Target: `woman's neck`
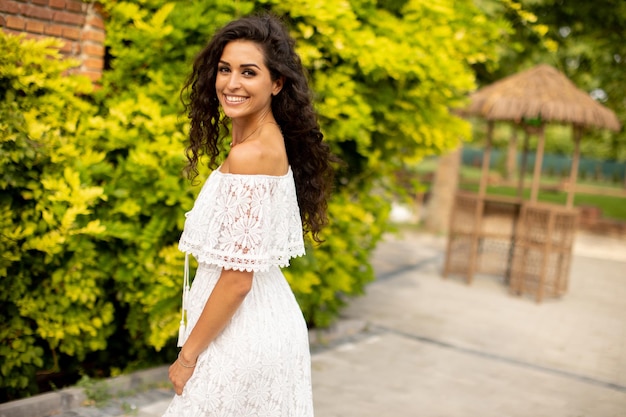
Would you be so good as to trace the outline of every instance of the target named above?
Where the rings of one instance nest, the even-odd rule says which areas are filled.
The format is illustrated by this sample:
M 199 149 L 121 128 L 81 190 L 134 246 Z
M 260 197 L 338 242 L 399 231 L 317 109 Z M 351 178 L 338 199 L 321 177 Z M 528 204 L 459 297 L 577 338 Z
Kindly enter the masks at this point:
M 270 108 L 258 117 L 251 120 L 233 120 L 232 131 L 232 139 L 231 146 L 234 146 L 243 143 L 252 137 L 259 131 L 261 127 L 267 124 L 277 124 L 270 110 Z

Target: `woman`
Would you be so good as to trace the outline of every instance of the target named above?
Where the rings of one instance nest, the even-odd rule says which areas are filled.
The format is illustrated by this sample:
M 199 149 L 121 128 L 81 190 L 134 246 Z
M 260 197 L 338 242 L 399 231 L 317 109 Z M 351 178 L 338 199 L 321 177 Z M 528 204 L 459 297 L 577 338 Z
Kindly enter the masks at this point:
M 189 146 L 187 150 L 189 177 L 195 178 L 200 155 L 207 155 L 214 170 L 204 185 L 186 221 L 179 245 L 181 250 L 197 259 L 199 266 L 190 290 L 185 283 L 178 359 L 170 366 L 169 375 L 177 394 L 166 412 L 165 416 L 267 416 L 304 417 L 313 415 L 307 328 L 296 300 L 279 268 L 288 265 L 290 258 L 304 255 L 303 230 L 319 242 L 318 234 L 327 221 L 326 200 L 332 177 L 332 157 L 319 129 L 303 67 L 294 49 L 294 42 L 283 25 L 273 16 L 258 16 L 239 19 L 220 29 L 195 60 L 192 73 L 185 87 L 190 93 L 186 104 L 191 122 Z M 228 157 L 217 167 L 221 142 L 231 132 L 232 141 Z M 187 257 L 185 277 L 188 281 Z

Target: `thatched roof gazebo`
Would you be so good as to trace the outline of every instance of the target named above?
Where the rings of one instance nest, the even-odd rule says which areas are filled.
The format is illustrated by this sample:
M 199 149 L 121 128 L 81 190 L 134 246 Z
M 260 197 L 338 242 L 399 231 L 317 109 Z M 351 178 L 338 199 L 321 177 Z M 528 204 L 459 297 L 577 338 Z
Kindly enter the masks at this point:
M 531 201 L 536 201 L 537 197 L 543 156 L 544 138 L 544 123 L 553 123 L 572 124 L 574 131 L 575 151 L 573 156 L 567 202 L 567 207 L 573 207 L 573 198 L 580 154 L 580 141 L 583 129 L 589 127 L 604 128 L 619 132 L 621 127 L 619 121 L 613 112 L 591 98 L 587 93 L 580 90 L 563 74 L 549 65 L 541 64 L 527 70 L 502 79 L 473 93 L 470 97 L 470 106 L 463 112 L 468 115 L 481 117 L 488 121 L 489 125 L 486 151 L 490 150 L 494 121 L 508 121 L 522 126 L 527 133 L 537 133 L 539 137 L 535 167 L 531 191 Z M 484 171 L 479 192 L 484 195 L 486 187 L 486 176 Z M 522 178 L 519 187 L 523 187 Z
M 580 156 L 580 145 L 583 129 L 593 127 L 620 130 L 620 124 L 614 113 L 594 100 L 586 93 L 580 90 L 564 75 L 549 65 L 539 65 L 530 69 L 505 78 L 477 91 L 470 96 L 471 103 L 463 115 L 481 117 L 488 121 L 487 137 L 483 157 L 482 172 L 478 194 L 457 191 L 451 218 L 446 259 L 443 272 L 444 277 L 453 272 L 464 274 L 470 284 L 475 272 L 489 272 L 503 275 L 515 294 L 532 293 L 539 302 L 545 295 L 558 297 L 566 291 L 578 213 L 572 206 Z M 486 196 L 493 131 L 495 121 L 510 122 L 522 127 L 526 133 L 517 200 Z M 575 149 L 572 162 L 566 206 L 562 206 L 537 202 L 545 140 L 544 129 L 546 123 L 572 124 L 574 133 Z M 522 200 L 529 137 L 537 133 L 538 141 L 529 203 Z

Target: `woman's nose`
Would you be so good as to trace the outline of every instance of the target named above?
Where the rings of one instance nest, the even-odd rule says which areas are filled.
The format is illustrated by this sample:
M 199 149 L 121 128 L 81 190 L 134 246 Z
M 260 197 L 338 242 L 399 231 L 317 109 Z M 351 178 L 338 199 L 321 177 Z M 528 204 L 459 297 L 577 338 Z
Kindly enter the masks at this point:
M 238 89 L 241 85 L 239 76 L 235 73 L 231 73 L 228 80 L 227 87 L 231 90 Z

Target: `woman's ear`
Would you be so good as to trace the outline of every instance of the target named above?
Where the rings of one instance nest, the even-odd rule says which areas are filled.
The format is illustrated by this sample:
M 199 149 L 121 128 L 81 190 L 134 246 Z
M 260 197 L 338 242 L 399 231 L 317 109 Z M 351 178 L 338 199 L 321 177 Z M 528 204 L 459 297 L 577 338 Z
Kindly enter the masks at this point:
M 274 86 L 272 92 L 272 96 L 276 96 L 282 89 L 284 84 L 284 77 L 282 76 L 275 81 L 274 82 Z

